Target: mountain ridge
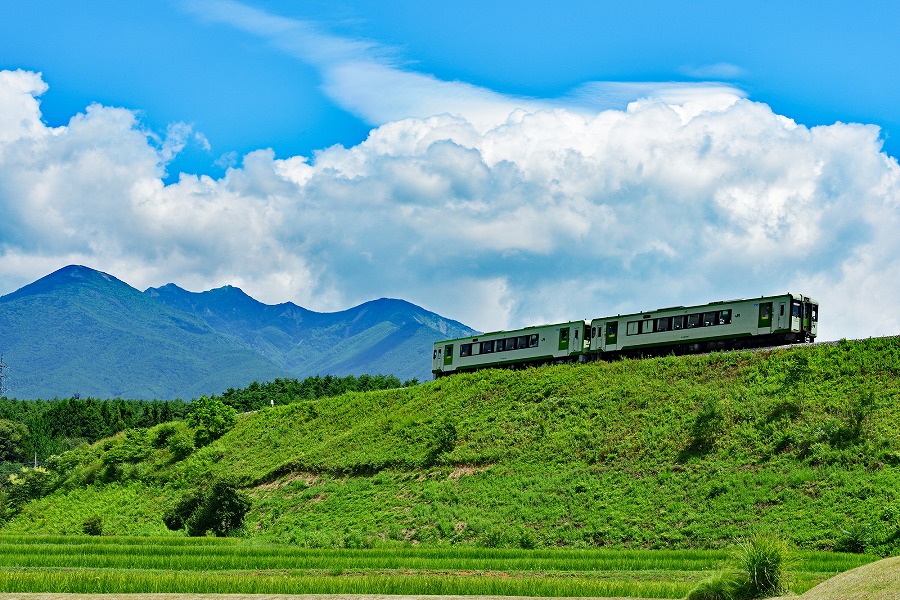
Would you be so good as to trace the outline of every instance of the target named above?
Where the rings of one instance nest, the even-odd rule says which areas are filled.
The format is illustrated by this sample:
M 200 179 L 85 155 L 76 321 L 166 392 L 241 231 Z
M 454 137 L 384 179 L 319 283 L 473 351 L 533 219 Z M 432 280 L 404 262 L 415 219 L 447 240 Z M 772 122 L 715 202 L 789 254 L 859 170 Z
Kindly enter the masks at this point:
M 0 346 L 11 369 L 11 397 L 46 398 L 78 394 L 99 397 L 160 398 L 191 398 L 278 377 L 378 374 L 393 375 L 403 380 L 430 378 L 430 361 L 424 358 L 435 340 L 473 333 L 473 329 L 400 299 L 376 299 L 336 313 L 318 313 L 289 302 L 267 306 L 231 284 L 203 292 L 190 292 L 173 283 L 140 291 L 112 275 L 81 265 L 68 265 L 0 298 Z

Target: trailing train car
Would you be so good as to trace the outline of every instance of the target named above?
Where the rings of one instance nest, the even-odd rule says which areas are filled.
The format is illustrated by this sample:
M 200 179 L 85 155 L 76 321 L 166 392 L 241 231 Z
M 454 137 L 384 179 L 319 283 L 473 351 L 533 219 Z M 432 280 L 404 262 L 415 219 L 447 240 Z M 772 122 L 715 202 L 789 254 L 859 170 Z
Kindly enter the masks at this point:
M 503 368 L 538 363 L 573 360 L 585 353 L 590 345 L 587 338 L 588 326 L 586 321 L 575 321 L 564 323 L 538 326 L 512 331 L 501 331 L 434 343 L 432 371 L 435 377 L 459 371 L 467 371 L 492 367 Z
M 622 356 L 647 356 L 674 353 L 678 354 L 813 341 L 817 335 L 818 315 L 818 302 L 806 296 L 791 293 L 754 299 L 725 301 L 689 307 L 680 306 L 630 314 L 596 318 L 589 322 L 579 321 L 524 328 L 520 330 L 494 332 L 434 343 L 432 371 L 435 378 L 458 371 L 469 371 L 484 368 L 509 368 L 558 362 L 584 361 Z

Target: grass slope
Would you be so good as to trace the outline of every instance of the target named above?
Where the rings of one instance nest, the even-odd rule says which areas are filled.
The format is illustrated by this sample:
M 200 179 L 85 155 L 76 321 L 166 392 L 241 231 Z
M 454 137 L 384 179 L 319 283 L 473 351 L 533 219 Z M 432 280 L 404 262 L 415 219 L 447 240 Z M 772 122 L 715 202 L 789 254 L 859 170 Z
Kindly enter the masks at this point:
M 56 493 L 30 504 L 2 529 L 4 533 L 79 533 L 86 518 L 102 514 L 106 534 L 162 532 L 161 514 L 185 491 L 215 477 L 235 477 L 254 501 L 241 535 L 304 546 L 359 547 L 386 544 L 461 544 L 500 547 L 724 548 L 751 531 L 776 533 L 800 548 L 865 550 L 886 555 L 900 550 L 900 402 L 900 339 L 878 339 L 755 353 L 731 353 L 459 375 L 411 388 L 300 402 L 244 416 L 229 434 L 178 462 L 164 448 L 153 449 L 154 430 L 125 435 L 65 454 L 54 466 L 68 480 Z M 117 519 L 113 497 L 145 485 L 144 520 Z

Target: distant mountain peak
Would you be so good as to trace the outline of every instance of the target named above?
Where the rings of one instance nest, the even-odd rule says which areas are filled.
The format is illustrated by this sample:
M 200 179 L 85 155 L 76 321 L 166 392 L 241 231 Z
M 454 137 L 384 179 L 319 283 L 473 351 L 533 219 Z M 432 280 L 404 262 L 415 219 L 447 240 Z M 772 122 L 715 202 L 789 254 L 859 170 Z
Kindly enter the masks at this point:
M 29 296 L 35 296 L 42 295 L 73 287 L 82 288 L 106 287 L 111 284 L 124 290 L 140 293 L 126 283 L 107 273 L 81 265 L 67 265 L 7 295 L 0 297 L 3 301 L 8 301 Z

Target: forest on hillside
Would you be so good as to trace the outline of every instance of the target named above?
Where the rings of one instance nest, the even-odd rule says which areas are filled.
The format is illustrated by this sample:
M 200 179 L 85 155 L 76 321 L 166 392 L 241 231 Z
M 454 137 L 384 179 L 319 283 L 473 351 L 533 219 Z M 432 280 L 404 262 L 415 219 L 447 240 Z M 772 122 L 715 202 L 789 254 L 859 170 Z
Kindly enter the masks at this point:
M 191 402 L 181 400 L 153 401 L 126 399 L 69 398 L 45 400 L 18 400 L 0 396 L 0 473 L 14 473 L 25 464 L 41 463 L 48 458 L 87 443 L 91 443 L 128 429 L 147 428 L 174 420 L 184 420 L 190 411 Z M 328 375 L 308 377 L 304 379 L 276 379 L 270 382 L 254 382 L 245 388 L 230 388 L 217 398 L 240 413 L 252 411 L 271 404 L 280 405 L 299 401 L 335 396 L 351 391 L 369 391 L 412 386 L 419 382 L 414 379 L 404 382 L 393 376 L 369 375 L 339 377 Z

